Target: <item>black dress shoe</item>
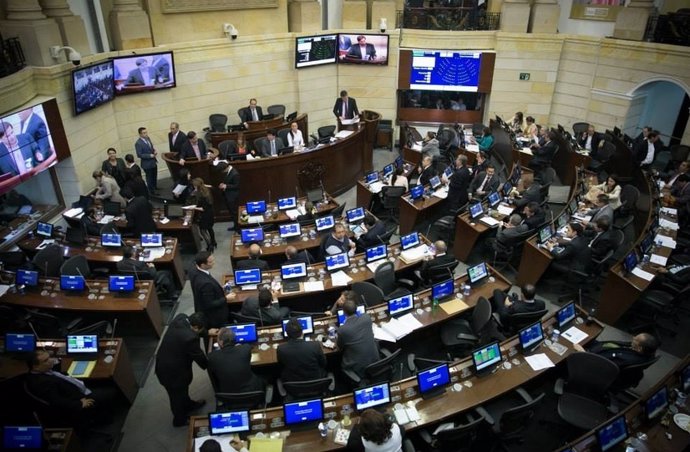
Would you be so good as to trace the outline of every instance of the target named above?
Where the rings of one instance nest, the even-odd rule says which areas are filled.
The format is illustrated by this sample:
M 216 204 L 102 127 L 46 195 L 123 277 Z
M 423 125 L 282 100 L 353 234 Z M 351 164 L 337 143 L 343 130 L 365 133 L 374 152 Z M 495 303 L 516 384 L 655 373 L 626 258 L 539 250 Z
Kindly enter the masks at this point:
M 190 406 L 190 411 L 195 411 L 203 407 L 206 403 L 207 402 L 203 399 L 201 399 L 197 401 L 192 400 L 192 404 Z

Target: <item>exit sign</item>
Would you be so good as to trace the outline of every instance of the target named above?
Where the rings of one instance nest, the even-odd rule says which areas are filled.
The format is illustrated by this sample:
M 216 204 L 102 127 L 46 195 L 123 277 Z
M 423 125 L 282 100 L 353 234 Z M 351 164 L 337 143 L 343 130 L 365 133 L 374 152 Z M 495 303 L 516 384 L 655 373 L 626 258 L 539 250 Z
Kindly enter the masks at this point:
M 530 73 L 520 73 L 519 76 L 519 80 L 521 80 L 525 81 L 530 80 Z

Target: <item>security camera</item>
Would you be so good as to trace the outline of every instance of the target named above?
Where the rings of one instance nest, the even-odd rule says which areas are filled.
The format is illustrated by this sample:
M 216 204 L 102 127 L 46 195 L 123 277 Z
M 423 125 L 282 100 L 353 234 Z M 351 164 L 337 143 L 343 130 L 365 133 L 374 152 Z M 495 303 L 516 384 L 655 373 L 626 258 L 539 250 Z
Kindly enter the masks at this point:
M 232 29 L 230 33 L 231 37 L 233 40 L 237 39 L 238 35 L 239 34 L 237 29 L 235 28 Z
M 225 23 L 224 25 L 223 23 L 223 30 L 227 37 L 229 37 L 233 40 L 237 39 L 239 33 L 237 29 L 234 25 L 229 23 Z
M 62 50 L 68 51 L 68 58 L 74 66 L 79 66 L 81 63 L 81 54 L 71 47 L 67 46 L 51 46 L 50 49 L 51 58 L 58 59 Z
M 380 18 L 379 28 L 381 33 L 385 33 L 385 32 L 387 28 L 387 19 L 385 18 Z

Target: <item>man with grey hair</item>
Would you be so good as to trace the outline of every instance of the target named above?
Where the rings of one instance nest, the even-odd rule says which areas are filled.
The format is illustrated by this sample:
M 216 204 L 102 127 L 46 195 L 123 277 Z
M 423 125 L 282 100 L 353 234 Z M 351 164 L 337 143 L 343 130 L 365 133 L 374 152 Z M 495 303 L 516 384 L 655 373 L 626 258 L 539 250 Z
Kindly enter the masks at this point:
M 223 327 L 218 331 L 218 344 L 220 348 L 212 352 L 208 358 L 208 364 L 209 374 L 216 392 L 233 393 L 239 393 L 253 391 L 260 391 L 264 389 L 264 382 L 251 371 L 251 344 L 241 343 L 241 338 L 236 338 L 236 334 L 231 328 Z
M 430 272 L 433 268 L 447 265 L 456 260 L 455 258 L 447 253 L 447 245 L 443 240 L 434 241 L 435 254 L 433 258 L 424 262 L 420 269 L 420 275 L 423 281 L 428 281 Z
M 529 228 L 526 224 L 522 224 L 522 219 L 520 215 L 515 213 L 510 216 L 508 223 L 502 226 L 497 233 L 496 240 L 504 244 L 509 242 L 529 230 Z

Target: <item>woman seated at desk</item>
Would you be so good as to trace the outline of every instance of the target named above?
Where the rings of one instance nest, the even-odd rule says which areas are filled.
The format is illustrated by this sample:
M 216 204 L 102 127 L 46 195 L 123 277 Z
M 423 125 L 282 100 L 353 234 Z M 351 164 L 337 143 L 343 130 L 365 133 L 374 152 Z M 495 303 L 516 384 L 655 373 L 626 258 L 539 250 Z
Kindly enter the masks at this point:
M 299 130 L 297 122 L 292 122 L 290 126 L 290 130 L 287 134 L 287 143 L 288 147 L 294 147 L 296 150 L 303 147 L 305 144 L 303 136 L 301 131 Z
M 591 186 L 585 196 L 586 200 L 594 204 L 599 194 L 603 193 L 608 195 L 609 199 L 609 205 L 615 210 L 621 206 L 620 196 L 621 190 L 620 184 L 619 186 L 616 175 L 610 175 L 607 180 L 599 184 Z

